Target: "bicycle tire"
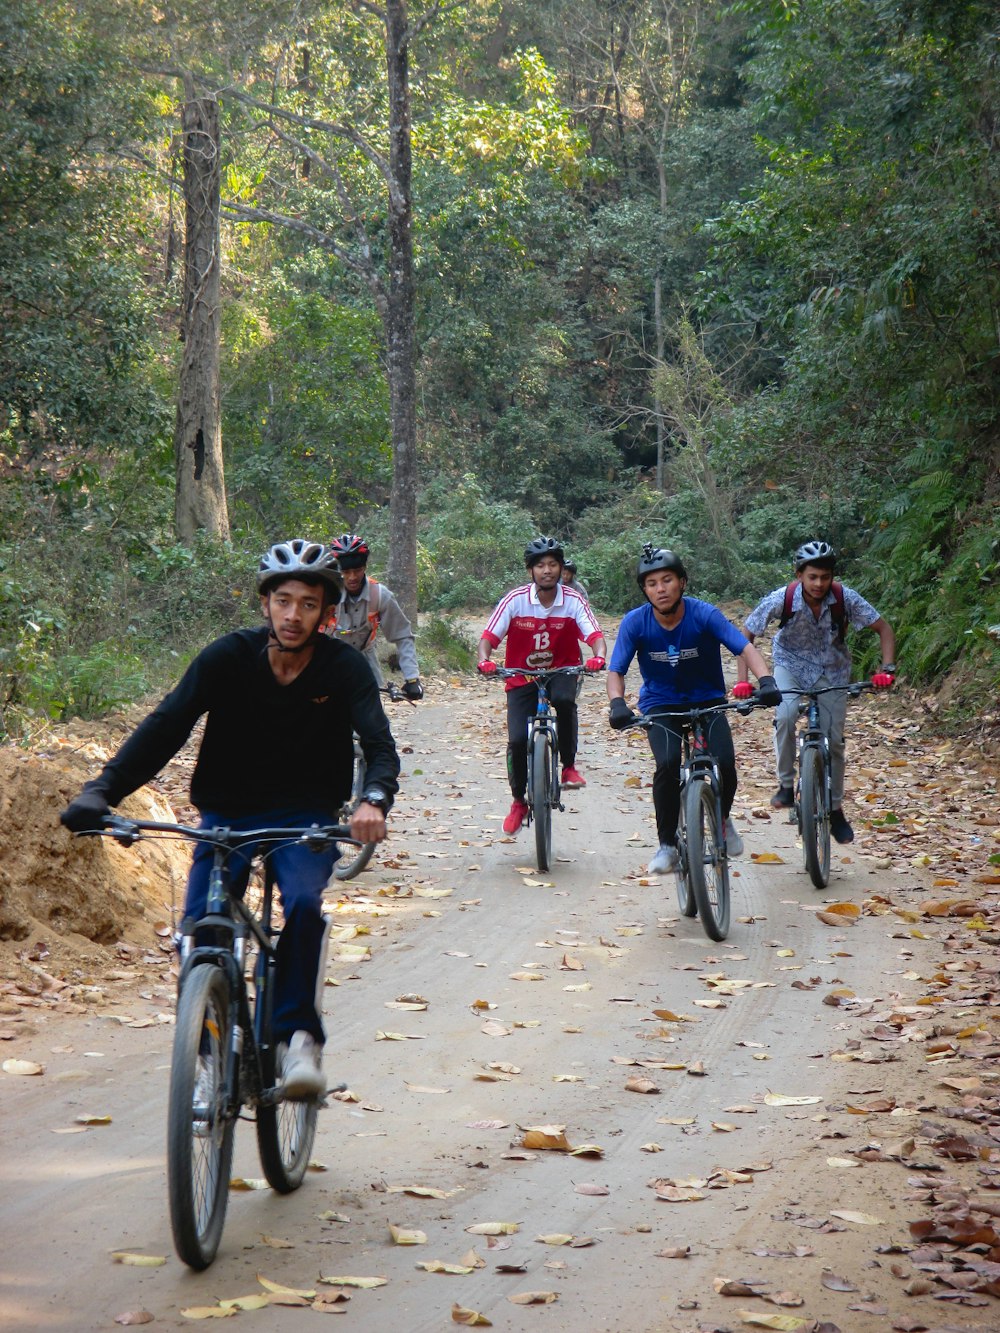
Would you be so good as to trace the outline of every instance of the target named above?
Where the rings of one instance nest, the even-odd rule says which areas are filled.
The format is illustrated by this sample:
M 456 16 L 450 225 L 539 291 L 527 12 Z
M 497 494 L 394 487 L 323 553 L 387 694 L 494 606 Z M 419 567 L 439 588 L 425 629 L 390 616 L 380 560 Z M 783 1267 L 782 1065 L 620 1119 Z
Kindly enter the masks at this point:
M 691 891 L 704 929 L 709 938 L 717 942 L 724 940 L 728 933 L 730 918 L 728 863 L 721 840 L 715 791 L 707 781 L 696 779 L 689 784 L 685 793 L 685 817 L 688 871 Z
M 228 1201 L 236 1121 L 225 1105 L 231 1028 L 229 987 L 223 971 L 213 964 L 198 965 L 187 977 L 178 1000 L 169 1092 L 167 1146 L 168 1195 L 175 1250 L 184 1263 L 200 1272 L 213 1262 L 221 1239 Z M 195 1116 L 195 1095 L 199 1072 L 204 1074 L 199 1092 L 208 1092 L 205 1115 Z
M 552 758 L 550 737 L 539 729 L 533 736 L 530 760 L 529 791 L 535 834 L 536 862 L 539 872 L 549 871 L 551 864 L 552 830 Z
M 821 890 L 828 885 L 830 874 L 830 812 L 827 806 L 825 762 L 822 752 L 815 745 L 808 745 L 802 750 L 800 758 L 800 823 L 805 867 L 815 887 Z
M 346 844 L 346 851 L 342 848 L 334 867 L 334 877 L 339 881 L 350 880 L 360 873 L 369 864 L 376 849 L 375 842 L 360 845 Z M 359 745 L 355 743 L 355 753 L 354 776 L 349 808 L 352 812 L 357 807 L 365 787 L 366 775 L 366 761 Z
M 308 1101 L 281 1101 L 274 1105 L 258 1107 L 256 1118 L 258 1149 L 265 1178 L 278 1194 L 290 1194 L 302 1184 L 309 1162 L 315 1137 L 319 1103 L 315 1099 Z M 260 1054 L 264 1087 L 273 1087 L 277 1080 L 277 1064 L 275 1047 L 269 1043 Z

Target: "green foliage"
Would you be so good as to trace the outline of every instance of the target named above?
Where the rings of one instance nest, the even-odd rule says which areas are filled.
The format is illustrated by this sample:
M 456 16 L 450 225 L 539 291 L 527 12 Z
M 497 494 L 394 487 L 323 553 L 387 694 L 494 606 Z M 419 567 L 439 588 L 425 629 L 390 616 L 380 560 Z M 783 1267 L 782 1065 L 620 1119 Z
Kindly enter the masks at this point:
M 472 669 L 476 661 L 477 649 L 464 628 L 451 616 L 432 615 L 422 619 L 419 630 L 418 647 L 421 669 L 424 675 L 433 670 L 464 672 Z
M 429 517 L 420 536 L 428 557 L 421 561 L 421 603 L 443 610 L 493 605 L 507 590 L 524 582 L 523 549 L 536 531 L 530 515 L 510 504 L 491 501 L 474 477 L 467 475 L 450 484 L 440 483 L 425 494 L 424 507 Z

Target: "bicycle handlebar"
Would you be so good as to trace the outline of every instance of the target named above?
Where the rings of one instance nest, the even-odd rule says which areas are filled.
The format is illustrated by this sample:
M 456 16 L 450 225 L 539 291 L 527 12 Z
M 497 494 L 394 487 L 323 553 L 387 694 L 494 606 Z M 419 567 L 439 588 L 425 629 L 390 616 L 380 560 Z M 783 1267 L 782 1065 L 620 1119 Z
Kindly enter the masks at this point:
M 513 668 L 497 665 L 496 671 L 490 674 L 502 679 L 512 678 L 517 676 L 534 677 L 545 677 L 562 675 L 569 676 L 578 676 L 584 674 L 597 674 L 597 672 L 588 670 L 584 664 L 572 666 L 539 669 L 523 667 Z M 606 670 L 603 666 L 597 670 Z
M 308 827 L 285 827 L 265 826 L 250 830 L 234 830 L 226 826 L 218 826 L 201 828 L 163 821 L 127 819 L 121 816 L 111 814 L 102 817 L 100 829 L 85 830 L 77 836 L 110 836 L 126 846 L 131 846 L 145 834 L 173 836 L 232 850 L 251 843 L 270 842 L 300 842 L 320 851 L 332 842 L 347 842 L 360 846 L 365 845 L 352 837 L 348 826 L 341 824 L 319 825 L 315 824 Z
M 657 714 L 640 714 L 620 730 L 625 730 L 637 727 L 647 728 L 654 725 L 664 726 L 668 719 L 683 723 L 692 724 L 700 718 L 727 711 L 734 711 L 746 716 L 756 707 L 771 707 L 760 703 L 758 697 L 754 696 L 746 700 L 728 701 L 713 705 L 692 707 L 684 710 L 664 712 Z
M 782 689 L 782 696 L 815 697 L 830 692 L 845 691 L 851 699 L 858 697 L 862 691 L 876 688 L 870 680 L 851 682 L 845 685 L 823 687 L 819 689 Z

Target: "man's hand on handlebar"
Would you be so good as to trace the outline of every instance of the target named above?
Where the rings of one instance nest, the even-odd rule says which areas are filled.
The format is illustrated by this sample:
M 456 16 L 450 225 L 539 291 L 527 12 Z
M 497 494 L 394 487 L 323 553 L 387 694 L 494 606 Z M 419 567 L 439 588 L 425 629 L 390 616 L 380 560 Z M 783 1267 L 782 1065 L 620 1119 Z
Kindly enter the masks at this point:
M 385 815 L 379 807 L 366 801 L 362 800 L 352 815 L 350 821 L 351 837 L 360 843 L 378 843 L 386 838 L 386 824 Z
M 604 669 L 607 660 L 601 656 L 591 656 L 584 662 L 584 667 L 587 672 L 598 672 Z
M 738 700 L 746 700 L 751 698 L 753 694 L 753 688 L 749 681 L 738 681 L 733 687 L 732 693 L 734 698 Z
M 495 674 L 497 670 L 497 664 L 490 659 L 484 659 L 478 662 L 478 671 L 483 675 L 487 676 Z
M 760 676 L 758 681 L 757 702 L 761 705 L 767 707 L 776 706 L 782 702 L 782 695 L 772 675 Z
M 894 682 L 896 671 L 895 665 L 884 665 L 872 675 L 871 680 L 872 685 L 877 689 L 886 689 L 891 688 Z
M 611 700 L 609 710 L 609 722 L 611 727 L 616 730 L 622 730 L 634 724 L 638 716 L 629 706 L 623 698 L 616 698 Z
M 99 793 L 85 788 L 60 814 L 60 823 L 73 833 L 98 832 L 103 828 L 103 818 L 110 813 L 110 807 L 105 797 Z
M 416 702 L 422 699 L 424 695 L 423 687 L 419 678 L 405 680 L 402 689 L 403 694 L 410 702 Z

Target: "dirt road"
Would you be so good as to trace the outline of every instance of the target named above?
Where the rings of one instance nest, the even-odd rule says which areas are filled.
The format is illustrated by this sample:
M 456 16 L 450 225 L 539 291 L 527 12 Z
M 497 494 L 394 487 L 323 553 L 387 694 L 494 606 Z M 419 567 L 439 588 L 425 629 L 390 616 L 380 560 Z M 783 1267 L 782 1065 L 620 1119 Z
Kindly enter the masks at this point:
M 220 1256 L 207 1274 L 190 1274 L 173 1255 L 166 1209 L 163 1139 L 171 1035 L 169 978 L 148 972 L 109 983 L 87 1017 L 39 1009 L 0 1054 L 45 1064 L 42 1077 L 0 1077 L 0 1327 L 71 1331 L 111 1328 L 124 1312 L 149 1311 L 155 1327 L 188 1327 L 184 1311 L 263 1290 L 256 1278 L 332 1296 L 334 1278 L 385 1278 L 376 1288 L 341 1287 L 344 1327 L 417 1333 L 451 1327 L 453 1305 L 481 1313 L 495 1329 L 579 1333 L 645 1333 L 761 1326 L 868 1333 L 889 1328 L 996 1329 L 997 1300 L 932 1280 L 913 1290 L 910 1222 L 933 1211 L 915 1179 L 954 1180 L 966 1169 L 981 1192 L 996 1185 L 992 1154 L 972 1154 L 967 1168 L 932 1153 L 932 1128 L 960 1135 L 965 1127 L 942 1118 L 962 1093 L 940 1090 L 940 1073 L 972 1075 L 986 1094 L 997 1078 L 990 1024 L 996 972 L 954 1010 L 980 1034 L 929 1064 L 929 1019 L 948 1007 L 946 996 L 920 1011 L 948 940 L 889 910 L 928 890 L 931 874 L 869 835 L 837 857 L 829 893 L 818 895 L 802 872 L 790 825 L 768 812 L 769 728 L 762 714 L 734 723 L 743 777 L 735 812 L 747 844 L 734 881 L 733 926 L 725 945 L 710 945 L 697 922 L 678 917 L 673 881 L 643 878 L 653 843 L 647 749 L 607 732 L 602 680 L 586 682 L 580 764 L 589 782 L 554 820 L 555 870 L 535 873 L 530 832 L 504 839 L 503 692 L 478 681 L 440 681 L 420 707 L 393 715 L 405 771 L 390 844 L 338 903 L 326 994 L 328 1076 L 346 1081 L 355 1100 L 333 1101 L 321 1116 L 313 1171 L 297 1195 L 233 1190 Z M 316 1310 L 276 1305 L 231 1316 L 277 1332 L 317 1327 Z M 523 1149 L 523 1130 L 563 1125 L 569 1146 L 593 1145 L 593 1155 Z M 839 928 L 816 917 L 822 902 L 878 903 L 889 904 Z M 238 1131 L 235 1175 L 251 1181 L 261 1175 L 251 1124 Z M 155 1268 L 113 1263 L 115 1250 L 166 1258 Z M 393 1244 L 389 1225 L 424 1232 L 426 1244 Z M 489 1236 L 469 1231 L 484 1222 L 517 1224 L 510 1235 Z M 473 1269 L 453 1275 L 418 1268 L 432 1259 Z M 717 1293 L 717 1279 L 746 1283 L 740 1296 Z M 425 1010 L 392 1007 L 413 994 L 426 1000 Z M 110 1124 L 80 1126 L 78 1115 L 110 1116 Z M 811 1100 L 771 1106 L 767 1093 Z M 886 1161 L 861 1152 L 876 1140 Z M 910 1137 L 893 1159 L 886 1145 Z M 629 1090 L 636 1077 L 657 1090 Z

